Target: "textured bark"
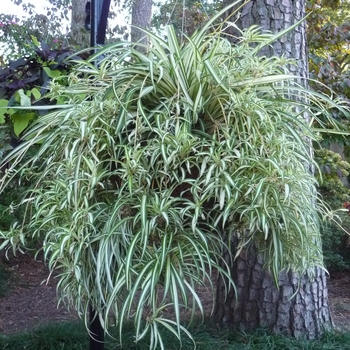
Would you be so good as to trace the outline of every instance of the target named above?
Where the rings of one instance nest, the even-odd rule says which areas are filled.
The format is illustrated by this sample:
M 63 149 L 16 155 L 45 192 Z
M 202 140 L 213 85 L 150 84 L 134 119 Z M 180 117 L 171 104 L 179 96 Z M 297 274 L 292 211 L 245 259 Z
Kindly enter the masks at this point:
M 90 46 L 90 32 L 85 29 L 85 20 L 86 16 L 85 9 L 87 0 L 72 0 L 72 11 L 71 26 L 71 30 L 69 34 L 70 39 L 70 43 L 76 47 L 81 48 L 86 48 Z
M 134 27 L 135 26 L 146 29 L 150 28 L 152 8 L 152 0 L 133 0 L 132 9 L 132 17 L 131 40 L 133 42 L 139 42 L 143 44 L 147 44 L 148 40 L 147 35 L 142 31 Z
M 257 25 L 264 30 L 274 32 L 278 32 L 288 28 L 305 17 L 305 0 L 250 0 L 231 20 L 235 20 L 239 28 L 247 28 L 253 25 Z M 266 47 L 260 53 L 268 57 L 275 56 L 284 56 L 288 58 L 292 58 L 296 60 L 297 66 L 290 67 L 292 72 L 301 77 L 308 77 L 308 66 L 306 42 L 306 21 L 277 41 Z M 225 6 L 230 4 L 233 1 L 227 0 L 223 2 Z M 231 13 L 227 13 L 225 17 L 229 17 Z
M 219 279 L 217 286 L 216 306 L 214 316 L 218 323 L 240 330 L 250 330 L 260 327 L 266 327 L 273 331 L 297 337 L 306 337 L 310 339 L 320 336 L 325 329 L 332 327 L 332 322 L 329 307 L 325 271 L 318 268 L 314 270 L 314 279 L 307 276 L 299 276 L 293 273 L 281 273 L 279 279 L 277 288 L 270 274 L 263 267 L 263 258 L 252 249 L 244 251 L 235 261 L 231 269 L 232 275 L 237 287 L 236 294 L 233 290 L 225 300 L 224 281 Z M 266 30 L 277 32 L 289 27 L 304 17 L 305 13 L 305 0 L 252 0 L 241 9 L 237 23 L 240 28 L 246 28 L 254 24 L 259 26 Z M 308 76 L 307 55 L 305 28 L 305 21 L 294 30 L 290 32 L 270 47 L 266 47 L 261 54 L 266 56 L 277 55 L 296 59 L 297 66 L 290 69 L 301 78 L 300 82 L 305 82 L 304 78 Z M 226 5 L 233 2 L 226 0 Z
M 255 329 L 260 327 L 267 328 L 274 332 L 297 337 L 304 337 L 311 339 L 318 337 L 328 328 L 332 326 L 329 309 L 325 272 L 319 268 L 315 269 L 313 277 L 305 276 L 300 277 L 296 274 L 290 273 L 280 273 L 279 288 L 277 288 L 270 273 L 263 269 L 263 259 L 253 251 L 245 251 L 237 258 L 231 271 L 234 280 L 236 284 L 236 293 L 232 290 L 225 300 L 225 288 L 224 281 L 219 279 L 217 285 L 217 296 L 215 312 L 215 317 L 219 324 L 223 324 L 232 328 L 246 331 Z

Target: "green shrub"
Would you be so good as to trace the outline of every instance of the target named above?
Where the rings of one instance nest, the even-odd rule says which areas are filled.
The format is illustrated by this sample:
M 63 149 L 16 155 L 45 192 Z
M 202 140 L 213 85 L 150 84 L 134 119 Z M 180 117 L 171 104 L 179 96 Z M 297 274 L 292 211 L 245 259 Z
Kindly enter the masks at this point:
M 15 203 L 18 203 L 22 197 L 26 188 L 26 187 L 14 185 L 6 189 L 1 195 L 0 198 L 0 230 L 9 230 L 12 223 L 16 221 L 22 221 L 24 214 L 24 208 L 20 207 L 21 208 L 16 208 L 15 206 L 11 206 Z
M 322 174 L 317 174 L 320 185 L 318 189 L 324 199 L 332 210 L 342 209 L 343 203 L 350 200 L 350 190 L 345 187 L 339 178 L 339 173 L 346 176 L 349 174 L 350 164 L 342 159 L 340 155 L 327 149 L 323 149 L 315 151 L 315 159 L 319 166 Z M 322 241 L 323 245 L 323 251 L 325 264 L 328 270 L 350 270 L 350 249 L 349 245 L 350 241 L 350 217 L 347 212 L 339 214 L 341 221 L 341 227 L 334 223 L 328 223 L 321 228 Z
M 347 233 L 336 225 L 334 224 L 323 227 L 321 231 L 322 235 L 323 249 L 324 259 L 325 265 L 330 272 L 335 270 L 339 271 L 350 270 L 350 256 L 349 237 Z M 343 224 L 345 227 L 350 228 L 350 219 L 346 218 L 346 220 L 343 220 Z

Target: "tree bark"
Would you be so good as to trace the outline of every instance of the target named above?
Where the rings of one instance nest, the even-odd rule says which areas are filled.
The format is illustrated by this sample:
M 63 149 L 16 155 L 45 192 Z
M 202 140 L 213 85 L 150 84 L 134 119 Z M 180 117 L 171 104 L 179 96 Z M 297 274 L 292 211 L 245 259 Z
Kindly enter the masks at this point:
M 239 28 L 247 28 L 253 25 L 257 25 L 266 31 L 278 32 L 288 28 L 305 17 L 305 0 L 252 0 L 242 7 L 237 15 L 230 19 L 235 21 Z M 288 58 L 292 58 L 296 60 L 297 65 L 290 67 L 290 71 L 303 78 L 308 77 L 308 66 L 306 36 L 306 21 L 269 46 L 267 46 L 261 51 L 261 55 L 269 57 L 274 56 L 284 56 Z M 234 1 L 231 0 L 224 0 L 224 6 L 227 6 Z M 226 14 L 225 18 L 229 17 L 235 8 L 229 11 L 231 12 Z M 238 34 L 232 32 L 232 30 L 228 30 L 229 34 Z
M 287 273 L 281 272 L 279 277 L 278 288 L 269 272 L 263 269 L 264 262 L 261 256 L 252 248 L 241 252 L 240 256 L 234 261 L 231 272 L 237 287 L 236 293 L 232 290 L 225 300 L 225 289 L 224 281 L 219 279 L 217 285 L 216 306 L 214 312 L 214 317 L 218 323 L 238 330 L 252 330 L 262 326 L 275 332 L 297 337 L 304 337 L 311 339 L 321 336 L 324 330 L 332 327 L 329 305 L 325 271 L 319 268 L 315 269 L 313 279 L 306 275 L 302 276 L 291 272 Z M 305 0 L 252 0 L 241 9 L 238 18 L 233 19 L 240 28 L 246 28 L 254 24 L 271 31 L 276 32 L 286 29 L 301 19 L 305 16 Z M 261 54 L 266 56 L 277 55 L 296 59 L 297 66 L 291 66 L 291 71 L 300 77 L 300 81 L 305 82 L 308 72 L 306 38 L 306 25 L 304 21 L 302 24 L 270 46 L 264 48 Z M 224 5 L 229 5 L 233 1 L 225 0 Z
M 150 28 L 152 9 L 152 0 L 133 0 L 132 7 L 132 18 L 131 37 L 131 41 L 135 43 L 138 42 L 144 44 L 148 44 L 148 39 L 147 34 L 139 29 L 134 27 L 135 26 L 146 29 Z
M 305 337 L 310 340 L 322 335 L 324 331 L 332 326 L 329 308 L 325 271 L 316 267 L 313 278 L 306 275 L 300 277 L 295 273 L 280 273 L 278 289 L 270 273 L 263 268 L 263 258 L 251 249 L 243 251 L 233 264 L 231 274 L 236 286 L 236 293 L 232 290 L 225 300 L 225 287 L 223 279 L 219 279 L 217 285 L 216 307 L 214 313 L 215 318 L 219 324 L 238 330 L 247 331 L 265 327 L 275 333 L 279 333 L 295 337 Z
M 71 30 L 69 34 L 70 40 L 70 44 L 81 49 L 90 47 L 90 33 L 85 28 L 85 22 L 86 14 L 85 9 L 87 0 L 72 0 L 72 9 L 71 26 Z

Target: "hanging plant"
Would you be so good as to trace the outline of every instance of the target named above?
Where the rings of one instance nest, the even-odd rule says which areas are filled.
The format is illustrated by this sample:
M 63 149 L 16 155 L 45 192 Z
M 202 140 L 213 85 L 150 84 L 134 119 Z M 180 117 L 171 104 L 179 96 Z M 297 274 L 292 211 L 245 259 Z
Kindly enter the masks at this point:
M 26 249 L 28 231 L 43 241 L 42 247 L 50 269 L 59 271 L 58 289 L 62 300 L 87 318 L 89 303 L 97 313 L 106 332 L 111 325 L 111 314 L 122 338 L 125 319 L 134 321 L 136 342 L 148 336 L 151 350 L 163 346 L 160 328 L 167 328 L 181 340 L 184 333 L 189 335 L 181 315 L 188 310 L 193 318 L 197 310 L 203 315 L 203 307 L 196 288 L 207 283 L 213 292 L 212 277 L 215 270 L 225 276 L 227 291 L 235 286 L 229 275 L 229 261 L 223 261 L 222 252 L 229 243 L 223 240 L 224 232 L 239 243 L 231 250 L 238 255 L 241 248 L 253 245 L 265 256 L 266 266 L 276 279 L 282 269 L 292 269 L 303 272 L 314 266 L 323 266 L 319 233 L 319 214 L 322 210 L 316 190 L 316 181 L 305 165 L 315 165 L 310 152 L 310 140 L 318 139 L 320 130 L 314 130 L 303 118 L 305 111 L 316 120 L 320 111 L 327 116 L 329 108 L 337 108 L 346 114 L 348 110 L 324 96 L 317 95 L 297 85 L 295 77 L 287 72 L 287 59 L 261 57 L 258 50 L 279 37 L 262 33 L 255 27 L 242 32 L 239 43 L 232 45 L 223 37 L 221 27 L 211 28 L 220 13 L 181 46 L 173 27 L 167 27 L 167 41 L 149 32 L 151 44 L 146 55 L 139 52 L 126 42 L 105 47 L 87 61 L 76 62 L 76 70 L 64 78 L 58 77 L 52 82 L 49 98 L 66 101 L 60 109 L 38 117 L 24 136 L 25 142 L 5 159 L 13 164 L 3 180 L 2 187 L 11 180 L 13 173 L 29 178 L 34 185 L 21 204 L 28 207 L 29 224 L 23 226 L 15 224 L 9 232 L 0 232 L 3 240 L 0 248 Z M 33 144 L 40 144 L 40 150 L 21 167 L 19 162 Z M 67 79 L 68 85 L 63 87 L 59 79 Z M 290 99 L 298 94 L 299 100 Z

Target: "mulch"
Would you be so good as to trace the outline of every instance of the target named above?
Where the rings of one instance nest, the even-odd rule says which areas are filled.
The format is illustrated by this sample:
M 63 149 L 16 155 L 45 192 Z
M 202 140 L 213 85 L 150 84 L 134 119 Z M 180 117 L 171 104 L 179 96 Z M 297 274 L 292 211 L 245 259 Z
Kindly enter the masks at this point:
M 5 335 L 30 330 L 42 324 L 77 319 L 77 315 L 73 312 L 69 312 L 63 305 L 57 307 L 56 281 L 54 276 L 47 281 L 49 273 L 42 259 L 34 260 L 30 255 L 20 255 L 17 257 L 12 257 L 8 260 L 0 256 L 0 264 L 5 265 L 7 269 L 13 272 L 12 283 L 10 292 L 0 299 L 0 333 Z M 343 329 L 350 330 L 350 273 L 335 273 L 330 276 L 328 283 L 330 304 L 335 325 L 338 329 Z M 200 296 L 205 306 L 209 309 L 212 302 L 212 298 L 210 294 L 202 291 Z
M 63 305 L 58 307 L 55 278 L 53 277 L 47 281 L 49 271 L 41 259 L 35 260 L 31 257 L 27 255 L 21 255 L 17 258 L 11 257 L 11 260 L 2 259 L 4 265 L 12 272 L 11 290 L 0 301 L 1 305 L 0 310 L 0 333 L 9 334 L 31 329 L 45 323 L 59 321 L 72 320 L 77 318 L 76 314 L 68 312 Z

